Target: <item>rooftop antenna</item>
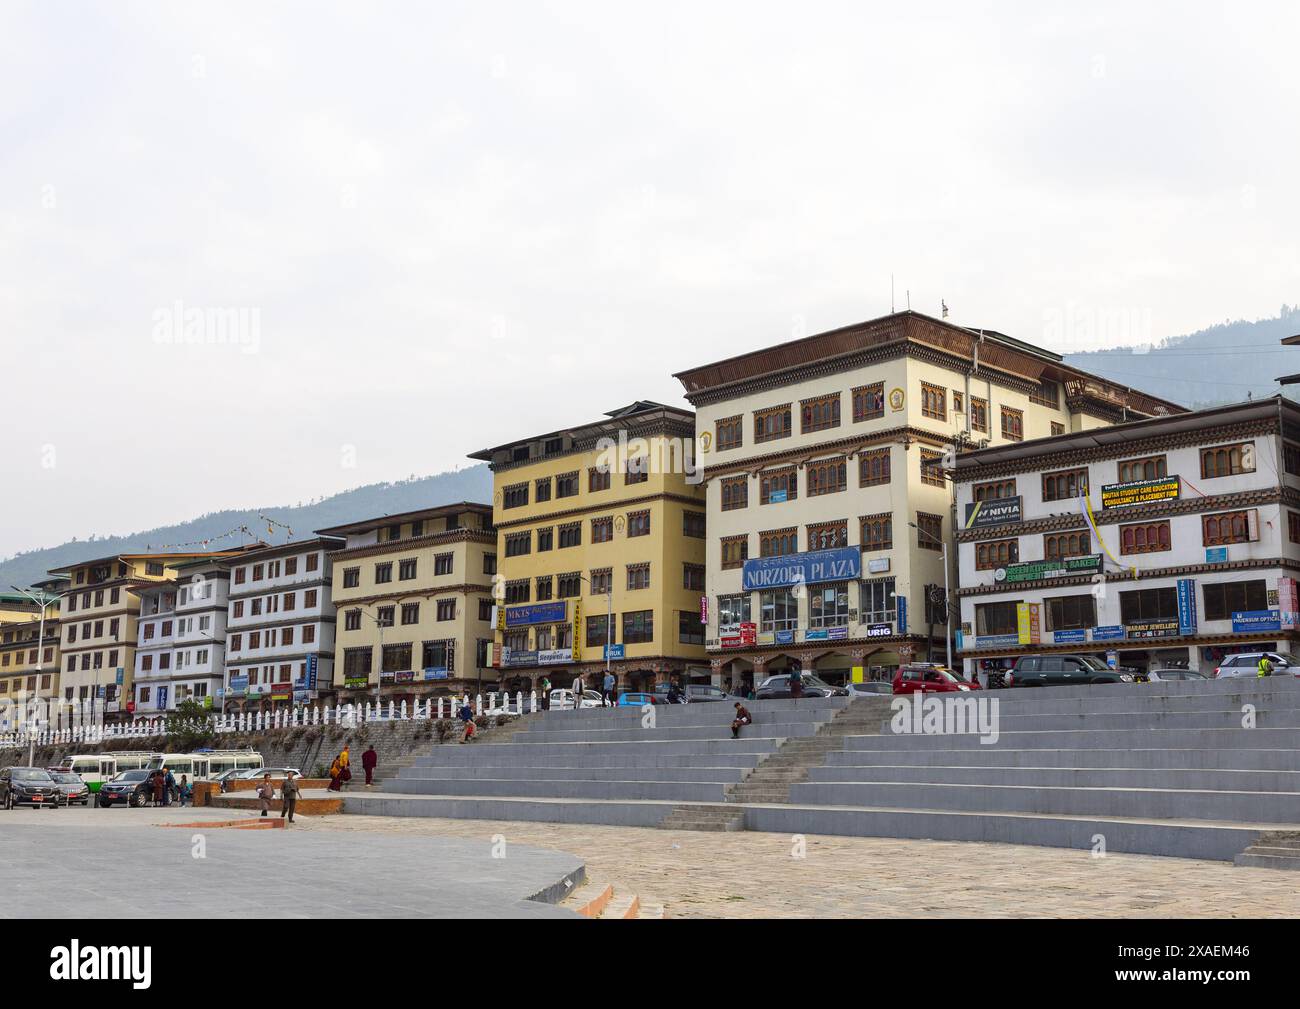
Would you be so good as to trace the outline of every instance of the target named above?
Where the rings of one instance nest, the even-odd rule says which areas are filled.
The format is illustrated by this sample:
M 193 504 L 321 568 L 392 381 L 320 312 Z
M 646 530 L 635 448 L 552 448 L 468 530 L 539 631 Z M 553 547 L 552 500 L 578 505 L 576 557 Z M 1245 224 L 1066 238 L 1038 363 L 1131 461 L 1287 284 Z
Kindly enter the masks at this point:
M 907 305 L 907 309 L 910 313 L 910 289 L 906 290 Z
M 891 272 L 891 314 L 895 314 L 895 299 L 894 278 L 894 274 Z
M 947 320 L 949 313 L 949 309 L 946 304 L 946 300 L 941 299 L 941 309 L 942 311 L 941 318 Z

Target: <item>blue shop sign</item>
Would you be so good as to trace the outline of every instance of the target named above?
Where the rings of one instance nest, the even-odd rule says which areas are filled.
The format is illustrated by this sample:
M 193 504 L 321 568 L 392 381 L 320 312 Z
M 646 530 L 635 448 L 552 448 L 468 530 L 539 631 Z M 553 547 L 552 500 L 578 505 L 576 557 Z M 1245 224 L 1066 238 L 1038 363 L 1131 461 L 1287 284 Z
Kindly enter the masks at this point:
M 1218 547 L 1216 548 L 1207 548 L 1205 552 L 1206 554 L 1206 563 L 1226 563 L 1228 559 L 1228 551 L 1226 547 Z
M 608 644 L 604 646 L 604 658 L 610 660 L 620 660 L 625 659 L 624 644 Z
M 990 635 L 980 635 L 975 638 L 975 648 L 999 648 L 1019 645 L 1019 635 L 1013 632 L 1012 634 Z
M 1086 642 L 1087 638 L 1087 633 L 1086 629 L 1072 629 L 1053 632 L 1054 643 L 1079 643 Z
M 743 587 L 745 592 L 801 584 L 815 584 L 856 579 L 861 575 L 861 552 L 859 548 L 840 548 L 780 556 L 755 558 L 743 562 Z
M 1232 622 L 1233 633 L 1277 632 L 1281 631 L 1281 618 L 1279 610 L 1267 610 L 1265 611 L 1255 611 L 1233 612 L 1231 616 Z
M 1125 628 L 1121 625 L 1098 626 L 1092 629 L 1092 641 L 1121 640 L 1125 637 Z
M 1198 626 L 1198 614 L 1195 587 L 1195 581 L 1191 579 L 1180 579 L 1177 583 L 1177 593 L 1179 620 L 1179 633 L 1183 636 L 1195 634 Z
M 794 630 L 779 630 L 775 632 L 775 644 L 790 644 L 794 642 Z
M 507 607 L 506 612 L 506 627 L 524 626 L 542 623 L 562 623 L 567 621 L 567 602 L 558 601 Z
M 426 667 L 423 671 L 423 679 L 426 681 L 444 679 L 449 678 L 449 670 L 445 667 Z

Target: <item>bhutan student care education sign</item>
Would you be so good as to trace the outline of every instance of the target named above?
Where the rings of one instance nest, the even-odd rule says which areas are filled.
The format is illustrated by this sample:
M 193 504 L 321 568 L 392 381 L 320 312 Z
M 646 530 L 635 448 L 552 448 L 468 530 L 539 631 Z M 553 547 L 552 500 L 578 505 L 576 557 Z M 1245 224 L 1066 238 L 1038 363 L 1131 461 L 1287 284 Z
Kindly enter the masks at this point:
M 839 548 L 773 557 L 763 557 L 746 560 L 743 566 L 743 588 L 747 591 L 784 587 L 799 584 L 815 584 L 856 579 L 861 575 L 861 556 L 859 548 Z

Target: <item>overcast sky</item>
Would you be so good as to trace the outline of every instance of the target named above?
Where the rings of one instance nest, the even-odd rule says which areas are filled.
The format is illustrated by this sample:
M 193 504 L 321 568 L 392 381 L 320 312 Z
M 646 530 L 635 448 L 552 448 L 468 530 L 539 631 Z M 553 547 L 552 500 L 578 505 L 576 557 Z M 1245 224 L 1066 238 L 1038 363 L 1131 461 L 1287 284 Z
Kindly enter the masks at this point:
M 464 466 L 466 452 L 594 417 L 639 397 L 681 403 L 674 370 L 889 312 L 891 272 L 896 304 L 938 314 L 944 298 L 955 322 L 992 328 L 1063 351 L 1161 338 L 1231 318 L 1267 316 L 1300 299 L 1296 4 L 972 3 L 670 3 L 21 3 L 0 5 L 0 331 L 3 335 L 0 554 L 90 535 L 133 532 L 223 508 L 294 503 L 354 486 Z M 214 328 L 219 312 L 238 319 L 233 331 Z

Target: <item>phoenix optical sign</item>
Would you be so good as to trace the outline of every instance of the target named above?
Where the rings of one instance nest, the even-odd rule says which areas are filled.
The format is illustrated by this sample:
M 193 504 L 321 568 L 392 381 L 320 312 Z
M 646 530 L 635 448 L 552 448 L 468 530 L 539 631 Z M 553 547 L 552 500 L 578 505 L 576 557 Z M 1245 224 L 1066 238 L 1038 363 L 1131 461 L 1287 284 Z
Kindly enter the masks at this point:
M 799 584 L 815 584 L 856 579 L 861 575 L 861 554 L 858 548 L 840 548 L 774 557 L 761 557 L 745 561 L 743 568 L 743 588 L 747 591 L 784 587 Z

